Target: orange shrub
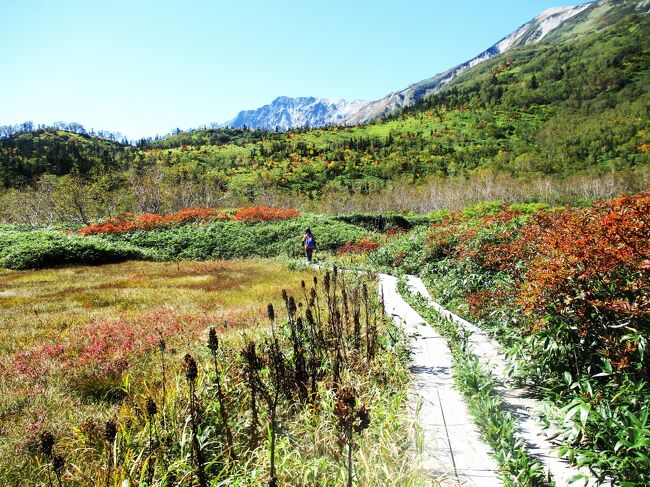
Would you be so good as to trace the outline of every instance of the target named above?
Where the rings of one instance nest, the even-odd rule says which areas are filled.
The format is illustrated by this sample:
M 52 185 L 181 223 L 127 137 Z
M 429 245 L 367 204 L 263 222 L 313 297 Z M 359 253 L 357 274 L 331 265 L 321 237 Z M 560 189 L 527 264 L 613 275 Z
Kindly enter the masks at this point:
M 540 211 L 521 225 L 516 224 L 516 215 L 499 214 L 498 225 L 489 232 L 484 232 L 490 222 L 486 220 L 474 228 L 474 233 L 456 232 L 457 240 L 450 255 L 473 264 L 476 273 L 506 272 L 511 278 L 511 284 L 473 290 L 467 297 L 473 313 L 481 317 L 500 307 L 511 308 L 518 305 L 529 323 L 529 332 L 550 336 L 560 344 L 570 346 L 575 367 L 582 363 L 590 363 L 594 355 L 605 356 L 616 369 L 627 369 L 638 357 L 637 349 L 650 331 L 650 199 L 650 193 L 623 196 L 585 208 L 571 208 L 558 211 Z
M 243 208 L 236 211 L 232 219 L 236 221 L 252 222 L 257 221 L 263 221 L 284 220 L 299 217 L 301 213 L 295 209 L 283 209 L 266 206 L 252 206 L 247 208 Z
M 362 254 L 371 252 L 379 248 L 379 243 L 369 238 L 362 238 L 357 240 L 347 242 L 338 250 L 337 255 L 341 256 L 347 254 Z
M 385 235 L 389 237 L 397 235 L 402 235 L 409 232 L 408 231 L 408 230 L 398 227 L 392 227 L 390 228 L 384 232 Z
M 228 218 L 224 212 L 212 208 L 196 207 L 194 208 L 184 208 L 178 212 L 165 215 L 161 215 L 149 213 L 145 213 L 137 217 L 129 213 L 123 213 L 100 224 L 90 225 L 78 231 L 78 233 L 84 235 L 99 234 L 122 233 L 126 233 L 138 230 L 149 230 L 155 228 L 196 221 L 219 220 L 223 220 Z

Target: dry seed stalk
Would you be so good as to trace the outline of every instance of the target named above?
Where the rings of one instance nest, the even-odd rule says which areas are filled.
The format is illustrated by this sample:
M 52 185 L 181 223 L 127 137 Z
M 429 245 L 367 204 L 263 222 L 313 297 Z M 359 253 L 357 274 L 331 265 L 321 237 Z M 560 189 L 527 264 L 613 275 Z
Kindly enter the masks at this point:
M 277 407 L 283 382 L 287 374 L 286 367 L 283 355 L 280 349 L 278 340 L 274 337 L 269 347 L 268 354 L 269 369 L 271 381 L 273 388 L 273 394 L 268 396 L 271 420 L 270 425 L 270 432 L 271 436 L 270 443 L 270 463 L 269 486 L 277 486 L 278 481 L 275 469 L 275 451 L 277 428 Z
M 115 419 L 111 419 L 106 422 L 104 430 L 104 439 L 108 442 L 109 448 L 108 447 L 107 469 L 106 486 L 108 487 L 110 484 L 113 462 L 114 462 L 113 455 L 113 449 L 115 441 L 117 434 L 117 425 Z
M 153 440 L 153 428 L 154 418 L 158 411 L 157 407 L 153 399 L 149 397 L 147 400 L 146 409 L 148 420 L 149 446 L 148 472 L 147 476 L 148 480 L 148 485 L 151 485 L 154 471 L 153 458 L 154 447 Z
M 41 432 L 39 439 L 39 445 L 40 453 L 45 456 L 48 461 L 48 466 L 47 470 L 48 474 L 48 483 L 50 487 L 52 486 L 51 473 L 51 461 L 53 457 L 53 448 L 55 443 L 55 439 L 52 433 L 48 430 Z
M 370 417 L 369 410 L 363 405 L 357 407 L 357 398 L 353 389 L 348 386 L 337 391 L 335 410 L 335 414 L 338 418 L 340 433 L 338 441 L 340 447 L 347 446 L 347 455 L 346 466 L 348 473 L 347 486 L 352 487 L 353 479 L 353 473 L 352 452 L 358 446 L 355 441 L 354 436 L 355 433 L 360 434 L 370 426 Z
M 231 430 L 229 424 L 229 417 L 225 399 L 221 384 L 221 379 L 217 354 L 219 347 L 219 342 L 218 337 L 214 328 L 210 327 L 209 331 L 208 346 L 212 354 L 215 371 L 215 381 L 217 388 L 217 396 L 219 404 L 219 410 L 223 429 L 226 439 L 227 454 L 229 458 L 233 458 L 233 439 Z
M 251 341 L 247 343 L 241 354 L 246 364 L 246 378 L 251 394 L 250 406 L 251 412 L 251 420 L 249 438 L 250 447 L 254 448 L 257 444 L 258 440 L 258 429 L 259 425 L 257 401 L 258 387 L 259 378 L 258 373 L 262 368 L 262 364 L 257 354 L 255 343 Z
M 160 352 L 160 356 L 162 373 L 162 391 L 161 408 L 164 412 L 165 407 L 166 389 L 166 368 L 165 359 L 166 343 L 162 336 L 162 335 L 159 331 L 160 338 L 158 342 L 158 347 Z M 163 421 L 165 420 L 163 413 Z
M 189 388 L 189 398 L 190 416 L 192 435 L 192 449 L 196 467 L 196 474 L 198 481 L 200 487 L 206 487 L 207 483 L 203 469 L 205 464 L 198 439 L 198 425 L 195 387 L 196 389 L 196 380 L 198 376 L 198 368 L 196 362 L 191 355 L 186 354 L 184 359 L 185 373 Z

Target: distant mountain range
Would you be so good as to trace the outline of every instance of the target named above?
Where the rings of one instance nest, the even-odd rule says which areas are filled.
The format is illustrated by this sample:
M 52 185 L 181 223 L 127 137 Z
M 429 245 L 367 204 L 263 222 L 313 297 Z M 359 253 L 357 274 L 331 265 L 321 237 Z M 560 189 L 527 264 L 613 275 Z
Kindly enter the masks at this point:
M 367 123 L 402 107 L 410 105 L 439 90 L 467 69 L 493 57 L 517 47 L 538 43 L 542 41 L 562 40 L 595 30 L 599 27 L 597 19 L 607 15 L 613 7 L 622 3 L 632 3 L 637 10 L 650 10 L 650 0 L 627 2 L 619 0 L 601 0 L 587 3 L 574 7 L 561 7 L 548 9 L 475 57 L 431 78 L 415 83 L 400 91 L 392 93 L 378 100 L 372 101 L 355 100 L 351 101 L 309 97 L 278 97 L 269 104 L 253 110 L 242 111 L 234 118 L 221 125 L 225 127 L 265 129 L 270 130 L 283 130 L 306 127 L 314 128 L 332 125 L 353 125 Z
M 283 96 L 277 98 L 270 104 L 254 110 L 241 111 L 235 118 L 225 123 L 224 126 L 239 128 L 244 127 L 273 130 L 278 129 L 283 130 L 299 127 L 321 127 L 329 125 L 338 125 L 347 123 L 347 120 L 369 104 L 365 101 L 357 101 L 335 100 L 323 98 L 307 97 L 300 97 L 294 98 Z

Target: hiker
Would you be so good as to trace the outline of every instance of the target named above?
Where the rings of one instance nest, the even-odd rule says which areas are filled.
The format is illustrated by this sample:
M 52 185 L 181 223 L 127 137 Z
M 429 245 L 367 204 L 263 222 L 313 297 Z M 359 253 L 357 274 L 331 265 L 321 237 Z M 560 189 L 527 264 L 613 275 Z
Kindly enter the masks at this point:
M 311 228 L 307 228 L 303 237 L 302 240 L 303 245 L 307 259 L 308 263 L 312 263 L 313 252 L 317 247 L 316 241 L 310 229 Z
M 385 221 L 383 215 L 380 214 L 375 217 L 373 224 L 376 231 L 381 232 L 384 230 L 385 226 Z

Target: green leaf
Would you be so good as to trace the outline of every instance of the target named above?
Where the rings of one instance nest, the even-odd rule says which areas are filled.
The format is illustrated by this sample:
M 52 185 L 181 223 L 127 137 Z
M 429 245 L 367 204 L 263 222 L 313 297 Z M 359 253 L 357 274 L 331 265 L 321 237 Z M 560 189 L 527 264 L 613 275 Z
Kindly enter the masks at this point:
M 584 403 L 579 406 L 580 412 L 580 420 L 584 429 L 585 426 L 591 410 L 591 404 L 588 403 Z

